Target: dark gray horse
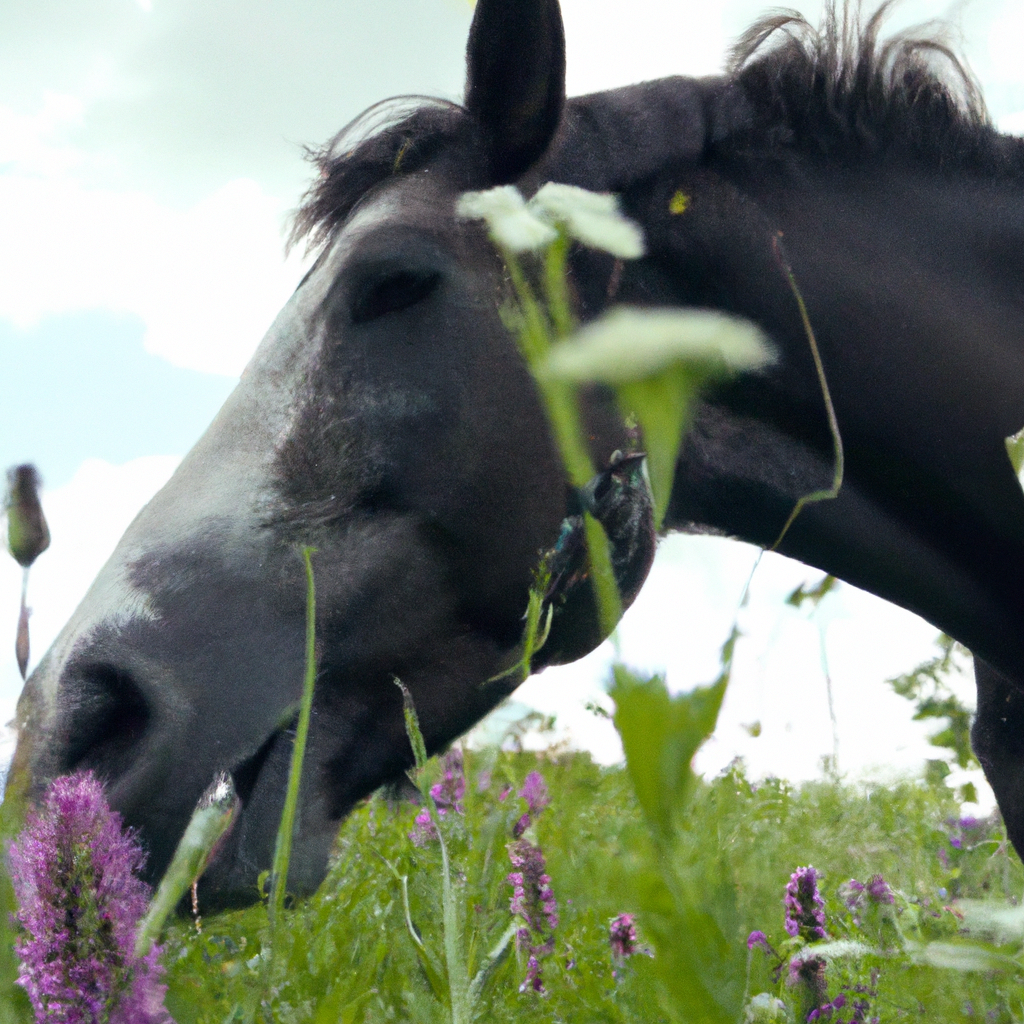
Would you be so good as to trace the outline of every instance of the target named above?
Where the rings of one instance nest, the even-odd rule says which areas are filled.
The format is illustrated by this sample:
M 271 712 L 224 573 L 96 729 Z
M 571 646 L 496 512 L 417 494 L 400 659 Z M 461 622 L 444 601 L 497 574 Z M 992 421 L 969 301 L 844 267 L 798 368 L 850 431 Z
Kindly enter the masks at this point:
M 409 685 L 433 750 L 459 735 L 506 694 L 508 679 L 486 685 L 515 649 L 537 553 L 553 544 L 568 506 L 564 481 L 531 380 L 498 313 L 508 284 L 481 227 L 456 220 L 453 206 L 462 192 L 514 181 L 527 193 L 548 179 L 616 193 L 647 234 L 648 256 L 621 268 L 611 257 L 583 249 L 571 255 L 572 283 L 584 320 L 616 302 L 712 307 L 754 319 L 774 342 L 778 363 L 709 394 L 683 449 L 667 522 L 672 529 L 709 529 L 770 545 L 799 497 L 832 479 L 832 448 L 822 396 L 780 248 L 781 238 L 817 332 L 848 458 L 840 498 L 805 509 L 786 536 L 782 551 L 913 610 L 975 652 L 980 708 L 973 739 L 1019 850 L 1024 845 L 1024 499 L 1002 441 L 1024 424 L 1024 142 L 995 133 L 956 62 L 935 45 L 877 39 L 878 19 L 856 34 L 832 16 L 821 34 L 790 18 L 755 25 L 726 77 L 667 79 L 565 101 L 563 36 L 557 0 L 479 0 L 469 40 L 466 103 L 378 108 L 325 149 L 295 229 L 321 251 L 210 429 L 136 521 L 28 685 L 19 707 L 19 764 L 39 787 L 56 774 L 91 766 L 106 780 L 112 803 L 143 833 L 153 875 L 162 872 L 198 796 L 219 768 L 233 771 L 245 809 L 206 881 L 216 900 L 252 899 L 257 873 L 269 866 L 289 756 L 293 707 L 302 683 L 303 589 L 297 545 L 317 546 L 319 674 L 290 884 L 306 890 L 319 881 L 338 821 L 358 799 L 402 771 L 410 761 L 394 675 Z M 588 587 L 556 625 L 539 662 L 575 659 L 600 641 Z M 587 396 L 594 457 L 601 465 L 628 440 L 608 395 L 597 389 Z

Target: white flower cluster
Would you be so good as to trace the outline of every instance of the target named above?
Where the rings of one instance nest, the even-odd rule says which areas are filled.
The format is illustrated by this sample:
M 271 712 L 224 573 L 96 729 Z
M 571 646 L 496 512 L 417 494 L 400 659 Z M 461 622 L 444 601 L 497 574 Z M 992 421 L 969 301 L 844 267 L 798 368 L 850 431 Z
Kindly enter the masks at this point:
M 638 258 L 645 252 L 641 228 L 621 213 L 615 195 L 596 193 L 567 184 L 548 182 L 528 202 L 513 185 L 500 186 L 484 191 L 465 193 L 457 203 L 456 212 L 463 219 L 484 220 L 492 237 L 502 247 L 514 253 L 537 252 L 549 246 L 557 238 L 557 228 L 561 228 L 571 237 L 589 247 L 602 250 L 622 259 Z
M 773 352 L 760 329 L 752 322 L 711 310 L 659 308 L 647 309 L 623 306 L 613 309 L 581 329 L 575 336 L 551 350 L 544 371 L 559 379 L 578 382 L 595 381 L 615 386 L 630 381 L 650 378 L 674 364 L 700 365 L 732 372 L 757 369 L 773 361 Z

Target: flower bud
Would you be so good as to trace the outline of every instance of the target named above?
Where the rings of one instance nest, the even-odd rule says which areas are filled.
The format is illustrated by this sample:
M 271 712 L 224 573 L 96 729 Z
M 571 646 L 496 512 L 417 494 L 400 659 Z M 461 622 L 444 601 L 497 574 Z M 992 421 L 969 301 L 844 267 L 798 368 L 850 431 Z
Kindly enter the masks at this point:
M 50 544 L 50 534 L 39 500 L 40 477 L 33 464 L 24 464 L 8 470 L 8 491 L 5 504 L 8 520 L 8 546 L 12 556 L 27 569 Z

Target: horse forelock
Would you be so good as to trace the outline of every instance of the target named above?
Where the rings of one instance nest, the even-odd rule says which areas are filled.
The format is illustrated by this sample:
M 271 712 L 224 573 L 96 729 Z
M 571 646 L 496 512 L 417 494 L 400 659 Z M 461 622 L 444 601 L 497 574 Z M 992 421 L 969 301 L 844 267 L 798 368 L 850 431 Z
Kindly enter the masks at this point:
M 321 147 L 307 149 L 307 157 L 319 173 L 304 195 L 294 217 L 289 246 L 305 241 L 309 249 L 318 249 L 326 243 L 368 192 L 394 176 L 416 172 L 441 151 L 471 148 L 471 117 L 456 103 L 428 97 L 408 96 L 385 100 L 369 108 Z
M 829 3 L 818 28 L 795 12 L 774 13 L 756 21 L 737 43 L 731 54 L 729 70 L 754 112 L 725 144 L 745 158 L 779 157 L 788 152 L 853 161 L 876 157 L 909 158 L 945 168 L 1024 176 L 1024 142 L 1002 136 L 992 127 L 979 87 L 967 64 L 957 55 L 948 40 L 948 26 L 932 23 L 883 37 L 882 27 L 896 0 L 888 0 L 864 23 L 851 3 Z

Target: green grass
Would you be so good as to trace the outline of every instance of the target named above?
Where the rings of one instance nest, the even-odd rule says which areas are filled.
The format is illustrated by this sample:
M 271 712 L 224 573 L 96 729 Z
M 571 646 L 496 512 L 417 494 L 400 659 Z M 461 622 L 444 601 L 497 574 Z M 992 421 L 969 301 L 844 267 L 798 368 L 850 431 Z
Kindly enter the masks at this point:
M 871 943 L 874 953 L 857 961 L 829 963 L 830 997 L 845 985 L 870 984 L 877 970 L 872 1012 L 882 1019 L 1024 1021 L 1024 972 L 1019 941 L 998 948 L 972 935 L 973 948 L 1007 957 L 975 971 L 915 964 L 905 950 L 934 942 L 965 942 L 957 907 L 970 898 L 1014 904 L 1024 888 L 1024 874 L 996 819 L 971 832 L 961 851 L 950 846 L 948 820 L 957 818 L 959 806 L 946 788 L 910 782 L 890 788 L 849 786 L 833 780 L 793 787 L 776 779 L 752 785 L 739 767 L 697 788 L 673 850 L 710 892 L 723 885 L 736 898 L 730 957 L 747 964 L 746 935 L 763 930 L 774 948 L 786 952 L 782 898 L 789 875 L 799 865 L 812 864 L 822 872 L 830 937 Z M 585 754 L 535 755 L 487 751 L 467 754 L 466 814 L 445 816 L 445 832 L 462 910 L 470 972 L 510 923 L 507 850 L 513 825 L 526 806 L 514 793 L 530 769 L 542 771 L 553 799 L 535 822 L 535 838 L 544 851 L 561 917 L 554 951 L 542 961 L 546 995 L 518 991 L 526 966 L 514 950 L 499 964 L 476 1011 L 487 1021 L 669 1021 L 651 959 L 641 954 L 615 965 L 608 942 L 608 921 L 622 911 L 635 911 L 642 944 L 645 940 L 645 881 L 651 838 L 624 768 L 598 768 Z M 329 876 L 317 894 L 288 910 L 268 975 L 258 955 L 267 936 L 265 907 L 203 918 L 200 929 L 185 919 L 173 925 L 166 943 L 168 1006 L 179 1023 L 262 1019 L 286 1022 L 430 1021 L 451 1019 L 429 985 L 406 926 L 399 875 L 408 875 L 410 913 L 427 949 L 443 950 L 440 852 L 436 842 L 418 848 L 408 839 L 418 807 L 377 796 L 361 804 L 342 826 Z M 867 918 L 857 927 L 837 891 L 850 877 L 865 881 L 879 873 L 899 893 L 891 921 Z M 798 994 L 775 975 L 776 960 L 756 949 L 749 956 L 749 995 L 767 990 L 798 1006 Z M 503 802 L 498 795 L 509 785 L 514 791 Z M 694 937 L 678 934 L 682 947 Z

